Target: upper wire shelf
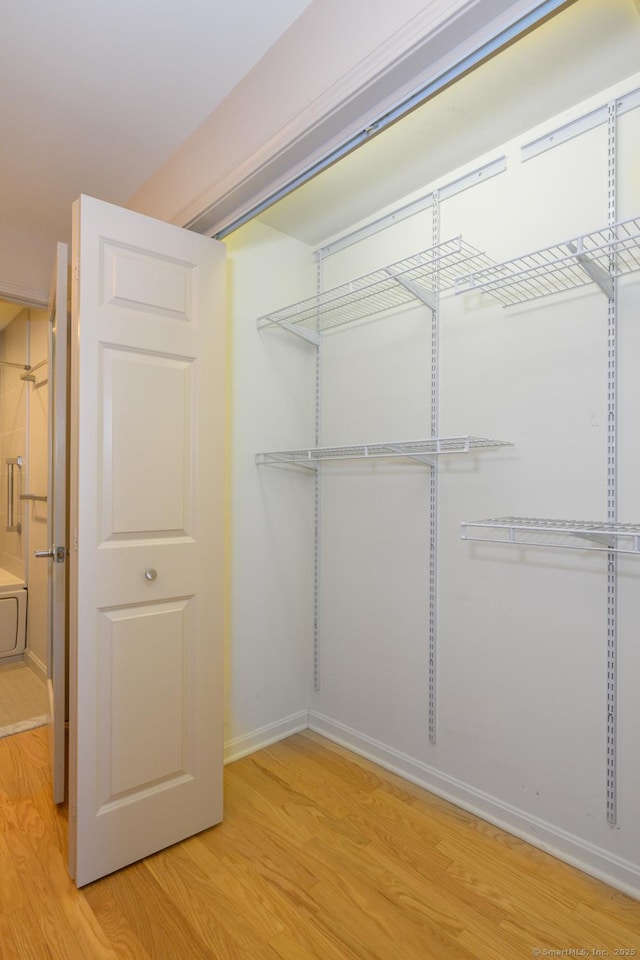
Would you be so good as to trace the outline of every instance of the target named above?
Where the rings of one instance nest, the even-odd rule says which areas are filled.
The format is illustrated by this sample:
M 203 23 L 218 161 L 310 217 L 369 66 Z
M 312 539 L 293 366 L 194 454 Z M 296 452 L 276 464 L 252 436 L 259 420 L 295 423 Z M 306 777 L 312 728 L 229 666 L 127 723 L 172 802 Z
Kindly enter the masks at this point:
M 313 340 L 319 334 L 336 327 L 398 307 L 417 300 L 434 306 L 436 291 L 453 287 L 457 277 L 488 267 L 493 261 L 488 256 L 457 237 L 383 268 L 259 318 L 257 322 L 258 328 L 277 325 Z
M 540 546 L 640 555 L 640 524 L 510 517 L 461 523 L 461 539 L 488 542 L 510 543 L 518 545 Z
M 640 269 L 640 219 L 633 218 L 502 263 L 470 271 L 466 276 L 455 279 L 456 294 L 472 291 L 486 292 L 505 305 L 514 304 L 550 295 L 590 283 L 595 282 L 609 299 L 613 296 L 613 278 Z
M 404 457 L 431 465 L 433 457 L 445 454 L 467 453 L 473 450 L 492 447 L 511 446 L 510 442 L 467 436 L 457 437 L 433 438 L 411 441 L 397 441 L 371 444 L 312 448 L 256 454 L 256 464 L 298 464 L 316 469 L 319 461 L 390 458 Z

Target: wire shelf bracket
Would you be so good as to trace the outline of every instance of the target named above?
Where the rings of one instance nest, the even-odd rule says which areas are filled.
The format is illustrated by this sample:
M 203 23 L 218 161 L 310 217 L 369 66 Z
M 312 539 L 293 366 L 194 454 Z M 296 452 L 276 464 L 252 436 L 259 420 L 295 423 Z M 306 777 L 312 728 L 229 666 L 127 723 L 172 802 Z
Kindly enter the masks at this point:
M 398 283 L 414 296 L 418 300 L 425 304 L 433 312 L 437 311 L 438 303 L 438 297 L 436 293 L 422 288 L 416 283 L 401 276 L 394 273 L 391 268 L 386 268 L 386 272 Z

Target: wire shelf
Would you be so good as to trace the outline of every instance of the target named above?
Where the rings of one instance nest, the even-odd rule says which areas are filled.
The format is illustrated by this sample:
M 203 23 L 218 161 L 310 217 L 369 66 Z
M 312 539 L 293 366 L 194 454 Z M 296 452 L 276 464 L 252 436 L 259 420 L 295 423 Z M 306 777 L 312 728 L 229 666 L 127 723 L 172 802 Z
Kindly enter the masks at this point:
M 275 325 L 295 330 L 302 329 L 316 334 L 417 301 L 428 302 L 434 295 L 436 285 L 439 291 L 453 287 L 457 277 L 489 266 L 493 261 L 487 256 L 458 237 L 416 254 L 410 257 L 262 317 L 257 320 L 258 329 Z
M 486 542 L 509 543 L 519 545 L 554 547 L 568 549 L 612 552 L 640 555 L 640 524 L 580 521 L 518 517 L 505 517 L 461 523 L 461 539 Z
M 297 464 L 317 468 L 317 464 L 322 461 L 375 459 L 384 458 L 409 458 L 431 465 L 433 457 L 446 454 L 467 453 L 474 450 L 492 447 L 510 446 L 511 442 L 468 436 L 458 437 L 434 438 L 411 441 L 403 441 L 358 445 L 310 448 L 306 449 L 262 453 L 256 454 L 256 463 L 260 465 L 279 464 Z
M 543 297 L 594 282 L 610 299 L 613 295 L 613 279 L 617 277 L 640 269 L 640 219 L 633 218 L 595 232 L 583 235 L 509 261 L 472 271 L 456 280 L 454 285 L 456 294 L 472 291 L 486 292 L 505 305 L 509 305 Z

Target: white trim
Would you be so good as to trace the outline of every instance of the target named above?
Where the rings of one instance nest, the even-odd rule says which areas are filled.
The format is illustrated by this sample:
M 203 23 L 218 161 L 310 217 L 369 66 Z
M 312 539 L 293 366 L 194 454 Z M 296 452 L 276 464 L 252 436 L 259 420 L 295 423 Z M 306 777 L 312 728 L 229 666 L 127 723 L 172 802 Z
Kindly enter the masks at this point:
M 225 764 L 235 761 L 308 728 L 308 711 L 304 710 L 266 725 L 242 736 L 234 738 L 226 742 L 224 748 L 224 760 Z
M 176 215 L 177 222 L 189 224 L 213 203 L 217 203 L 294 145 L 304 136 L 326 121 L 339 110 L 343 109 L 374 82 L 401 63 L 421 46 L 457 19 L 461 13 L 478 5 L 483 0 L 433 0 L 430 4 L 393 34 L 381 45 L 359 61 L 327 87 L 300 111 L 291 117 L 238 166 L 230 169 L 224 177 L 195 196 Z M 392 96 L 397 97 L 400 91 L 394 89 L 391 95 L 387 94 L 387 101 Z M 324 153 L 328 152 L 326 138 L 321 148 Z
M 49 302 L 49 292 L 35 287 L 16 283 L 0 277 L 0 299 L 4 299 L 21 304 L 28 307 L 40 308 L 47 307 Z
M 330 718 L 310 709 L 308 728 L 412 782 L 434 794 L 520 838 L 530 844 L 564 861 L 635 898 L 640 900 L 640 872 L 636 865 L 551 824 L 494 797 Z
M 0 739 L 19 733 L 47 725 L 49 722 L 49 718 L 46 714 L 12 724 L 0 728 Z
M 43 661 L 35 655 L 28 647 L 24 652 L 24 661 L 35 673 L 42 681 L 47 681 L 47 668 Z

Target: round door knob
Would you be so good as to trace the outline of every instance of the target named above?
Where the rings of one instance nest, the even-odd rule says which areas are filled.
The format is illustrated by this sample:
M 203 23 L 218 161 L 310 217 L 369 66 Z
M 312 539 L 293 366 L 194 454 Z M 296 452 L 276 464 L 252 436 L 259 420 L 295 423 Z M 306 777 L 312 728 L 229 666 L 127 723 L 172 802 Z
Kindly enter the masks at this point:
M 149 581 L 155 581 L 158 575 L 157 570 L 153 569 L 154 568 L 150 568 L 145 571 L 144 576 Z

